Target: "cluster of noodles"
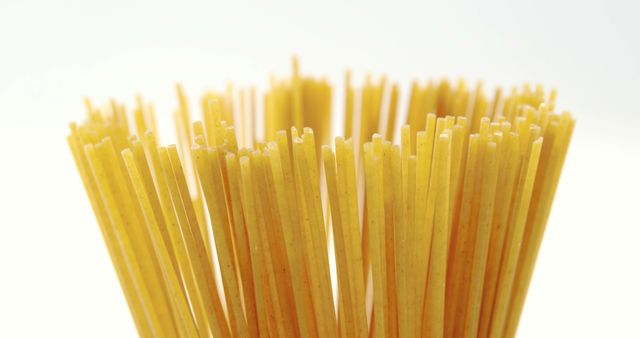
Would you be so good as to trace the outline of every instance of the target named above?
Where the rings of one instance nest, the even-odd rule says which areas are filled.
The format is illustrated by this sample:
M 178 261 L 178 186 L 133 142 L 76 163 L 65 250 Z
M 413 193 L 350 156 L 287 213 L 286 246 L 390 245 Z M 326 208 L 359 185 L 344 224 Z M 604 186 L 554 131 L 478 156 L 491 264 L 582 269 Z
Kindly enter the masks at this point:
M 72 125 L 68 140 L 140 337 L 400 337 L 489 338 L 514 337 L 575 122 L 569 113 L 554 114 L 555 93 L 527 86 L 487 98 L 480 85 L 471 91 L 462 80 L 455 86 L 444 80 L 411 86 L 405 121 L 399 121 L 399 86 L 383 79 L 355 88 L 347 72 L 343 112 L 331 112 L 332 88 L 326 80 L 300 76 L 295 60 L 292 78 L 271 81 L 260 110 L 255 89 L 206 93 L 202 100 L 202 122 L 193 122 L 184 92 L 178 87 L 179 107 L 174 115 L 179 143 L 166 147 L 158 145 L 153 106 L 140 101 L 130 117 L 117 102 L 99 110 L 87 100 L 88 120 Z M 331 125 L 334 118 L 344 118 L 345 134 L 331 142 Z M 256 140 L 257 129 L 262 128 L 267 141 Z M 394 130 L 402 123 L 399 140 L 394 144 Z M 259 110 L 263 115 L 264 126 L 256 123 Z

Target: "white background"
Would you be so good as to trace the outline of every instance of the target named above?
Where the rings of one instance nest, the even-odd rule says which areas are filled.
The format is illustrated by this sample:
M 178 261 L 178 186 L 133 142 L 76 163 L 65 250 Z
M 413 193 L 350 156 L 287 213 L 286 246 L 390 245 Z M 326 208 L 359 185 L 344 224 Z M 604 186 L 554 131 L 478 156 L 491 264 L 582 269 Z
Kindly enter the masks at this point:
M 413 78 L 465 77 L 473 83 L 482 78 L 489 89 L 498 84 L 507 86 L 528 81 L 558 88 L 558 106 L 572 111 L 578 121 L 522 321 L 519 337 L 640 337 L 640 220 L 640 163 L 638 79 L 640 75 L 640 36 L 639 5 L 634 1 L 544 1 L 479 4 L 472 2 L 452 4 L 349 2 L 322 1 L 304 4 L 236 1 L 163 4 L 158 1 L 0 1 L 0 337 L 131 337 L 136 334 L 89 204 L 65 142 L 67 122 L 84 118 L 81 97 L 88 96 L 100 103 L 112 96 L 130 103 L 138 92 L 156 103 L 161 123 L 168 125 L 171 111 L 177 106 L 173 84 L 181 80 L 194 103 L 205 88 L 221 88 L 227 81 L 264 86 L 270 73 L 288 75 L 290 55 L 299 54 L 303 72 L 325 76 L 339 87 L 344 69 L 351 66 L 357 78 L 370 71 L 375 75 L 385 73 L 405 86 Z

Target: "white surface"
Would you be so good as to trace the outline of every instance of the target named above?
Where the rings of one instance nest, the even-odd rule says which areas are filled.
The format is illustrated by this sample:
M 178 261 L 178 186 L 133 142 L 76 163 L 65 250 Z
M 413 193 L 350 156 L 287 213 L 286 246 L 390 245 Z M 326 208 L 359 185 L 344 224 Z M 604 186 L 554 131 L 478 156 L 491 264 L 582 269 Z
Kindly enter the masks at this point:
M 640 76 L 638 2 L 604 1 L 538 1 L 527 4 L 396 4 L 322 2 L 298 5 L 266 2 L 235 2 L 162 5 L 156 1 L 29 1 L 5 0 L 0 3 L 0 183 L 0 337 L 133 337 L 135 332 L 99 232 L 65 142 L 67 122 L 83 118 L 82 97 L 86 95 L 100 102 L 112 96 L 130 102 L 138 91 L 157 104 L 160 122 L 169 125 L 171 109 L 177 105 L 172 84 L 182 81 L 193 101 L 206 88 L 220 88 L 226 82 L 265 84 L 269 71 L 288 75 L 290 54 L 299 54 L 303 72 L 326 75 L 334 84 L 341 84 L 343 69 L 353 67 L 356 76 L 385 73 L 404 84 L 414 77 L 463 76 L 471 81 L 483 79 L 488 86 L 519 84 L 526 80 L 558 88 L 560 107 L 572 110 L 578 122 L 521 325 L 519 337 L 639 337 L 640 293 L 640 222 L 638 217 L 640 156 L 637 80 Z

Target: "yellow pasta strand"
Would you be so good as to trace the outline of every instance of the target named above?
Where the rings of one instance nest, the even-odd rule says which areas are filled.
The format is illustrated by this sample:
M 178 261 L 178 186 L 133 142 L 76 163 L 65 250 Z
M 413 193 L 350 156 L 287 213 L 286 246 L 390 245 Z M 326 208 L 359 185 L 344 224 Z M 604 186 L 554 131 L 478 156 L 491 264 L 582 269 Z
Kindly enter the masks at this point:
M 450 160 L 451 154 L 449 134 L 441 134 L 438 138 L 435 151 L 435 163 L 437 168 L 434 174 L 437 178 L 432 192 L 436 195 L 437 203 L 433 224 L 433 241 L 431 247 L 428 280 L 426 286 L 424 305 L 424 314 L 422 324 L 422 336 L 438 338 L 443 337 L 444 333 L 445 301 L 445 289 L 447 258 L 447 247 L 449 219 L 449 179 L 451 165 Z

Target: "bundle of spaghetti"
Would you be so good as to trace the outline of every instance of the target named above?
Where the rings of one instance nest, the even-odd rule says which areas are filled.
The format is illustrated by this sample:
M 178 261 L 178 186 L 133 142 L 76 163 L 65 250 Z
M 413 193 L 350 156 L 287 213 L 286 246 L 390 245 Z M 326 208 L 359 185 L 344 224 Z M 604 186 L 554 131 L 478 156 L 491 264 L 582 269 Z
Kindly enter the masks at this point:
M 154 108 L 139 97 L 130 122 L 123 105 L 113 101 L 101 109 L 86 100 L 88 119 L 79 125 L 72 122 L 69 143 L 139 335 L 143 337 L 405 337 L 514 338 L 575 122 L 569 113 L 554 114 L 556 92 L 546 93 L 542 87 L 515 89 L 505 96 L 500 89 L 488 100 L 480 84 L 471 91 L 463 80 L 453 87 L 447 80 L 412 85 L 406 115 L 397 143 L 393 143 L 396 126 L 402 123 L 398 113 L 399 87 L 383 78 L 375 85 L 369 75 L 361 88 L 353 85 L 349 71 L 345 77 L 345 112 L 339 117 L 331 112 L 331 86 L 324 80 L 300 76 L 296 60 L 292 79 L 274 81 L 264 96 L 264 141 L 257 140 L 257 94 L 255 88 L 206 93 L 202 101 L 202 122 L 192 122 L 184 90 L 178 85 L 179 108 L 174 112 L 178 145 L 159 146 Z M 343 118 L 345 133 L 331 141 L 331 119 Z

